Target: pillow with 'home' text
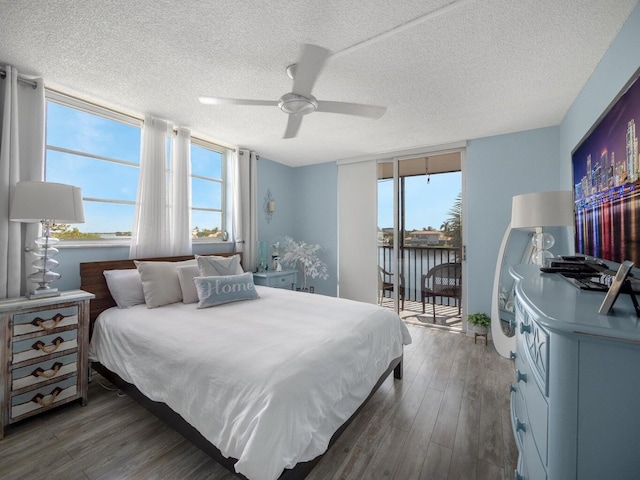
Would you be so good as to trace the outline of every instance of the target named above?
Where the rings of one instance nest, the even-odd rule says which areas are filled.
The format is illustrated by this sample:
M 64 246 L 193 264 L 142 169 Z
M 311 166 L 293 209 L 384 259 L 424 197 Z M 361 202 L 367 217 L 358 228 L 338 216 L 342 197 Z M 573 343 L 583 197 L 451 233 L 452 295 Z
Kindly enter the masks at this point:
M 194 278 L 199 300 L 197 308 L 206 308 L 232 302 L 255 299 L 259 297 L 253 281 L 253 276 L 250 271 L 241 275 L 198 277 Z

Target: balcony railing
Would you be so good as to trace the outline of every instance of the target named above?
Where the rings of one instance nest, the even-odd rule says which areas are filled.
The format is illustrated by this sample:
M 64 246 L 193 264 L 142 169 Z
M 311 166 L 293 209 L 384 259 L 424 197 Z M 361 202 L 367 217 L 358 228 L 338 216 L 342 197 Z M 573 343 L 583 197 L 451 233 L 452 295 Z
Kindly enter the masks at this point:
M 408 246 L 401 248 L 401 254 L 400 271 L 403 275 L 404 279 L 405 295 L 405 300 L 421 302 L 421 281 L 422 275 L 426 274 L 431 268 L 443 263 L 449 263 L 460 262 L 461 256 L 461 248 Z M 394 254 L 393 246 L 378 246 L 379 265 L 390 272 L 392 267 L 392 261 Z M 457 306 L 458 300 L 446 297 L 437 297 L 436 304 L 451 306 Z M 391 296 L 392 293 L 385 292 L 385 296 Z

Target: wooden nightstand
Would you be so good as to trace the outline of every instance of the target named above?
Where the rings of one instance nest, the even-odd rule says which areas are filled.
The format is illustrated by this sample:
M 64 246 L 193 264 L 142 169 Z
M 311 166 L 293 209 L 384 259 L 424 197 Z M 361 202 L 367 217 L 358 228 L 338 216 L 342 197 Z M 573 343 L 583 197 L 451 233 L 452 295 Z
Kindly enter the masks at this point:
M 294 291 L 297 280 L 297 270 L 284 270 L 280 272 L 274 271 L 261 272 L 253 273 L 254 283 L 258 285 L 280 288 L 290 288 Z
M 95 295 L 81 290 L 62 292 L 61 296 L 30 300 L 23 297 L 0 301 L 0 419 L 0 439 L 3 438 L 5 426 L 75 400 L 80 398 L 83 406 L 87 404 L 88 379 L 89 302 Z

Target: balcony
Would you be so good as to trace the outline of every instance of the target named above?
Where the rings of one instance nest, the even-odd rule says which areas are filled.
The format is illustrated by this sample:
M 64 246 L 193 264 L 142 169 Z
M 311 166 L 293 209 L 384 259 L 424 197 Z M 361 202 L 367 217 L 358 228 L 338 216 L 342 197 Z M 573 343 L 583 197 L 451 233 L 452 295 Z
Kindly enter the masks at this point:
M 459 262 L 461 257 L 461 248 L 406 246 L 400 249 L 401 257 L 401 270 L 404 280 L 404 308 L 400 313 L 401 319 L 410 324 L 435 326 L 460 330 L 462 326 L 462 319 L 458 312 L 460 299 L 445 297 L 435 297 L 436 321 L 433 320 L 433 307 L 431 303 L 426 303 L 425 313 L 422 313 L 421 290 L 420 282 L 423 274 L 427 273 L 431 268 L 444 263 L 452 263 Z M 393 246 L 378 246 L 379 263 L 385 270 L 390 271 L 394 254 Z M 386 307 L 393 308 L 393 293 L 386 292 L 381 304 Z

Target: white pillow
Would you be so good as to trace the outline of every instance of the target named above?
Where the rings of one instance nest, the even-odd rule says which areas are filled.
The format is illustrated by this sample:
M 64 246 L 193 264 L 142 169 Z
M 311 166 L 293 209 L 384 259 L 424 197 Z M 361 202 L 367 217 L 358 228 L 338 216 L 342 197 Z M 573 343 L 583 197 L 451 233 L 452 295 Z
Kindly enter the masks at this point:
M 198 295 L 195 283 L 193 278 L 199 276 L 199 269 L 197 265 L 190 265 L 188 266 L 183 266 L 177 267 L 177 272 L 182 293 L 182 300 L 185 304 L 198 302 Z
M 126 269 L 122 270 L 107 270 L 103 272 L 107 285 L 112 297 L 119 308 L 127 308 L 136 305 L 145 303 L 142 281 L 138 270 L 134 269 Z
M 145 301 L 148 308 L 154 308 L 168 304 L 175 303 L 182 301 L 182 292 L 177 272 L 177 268 L 181 266 L 196 265 L 195 259 L 177 262 L 159 261 L 134 261 L 141 278 Z
M 244 272 L 240 264 L 240 255 L 235 255 L 227 257 L 217 256 L 203 256 L 197 255 L 195 256 L 200 272 L 200 276 L 206 277 L 213 276 L 218 276 L 239 275 L 244 273 Z

